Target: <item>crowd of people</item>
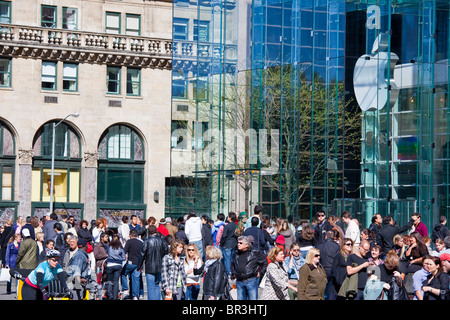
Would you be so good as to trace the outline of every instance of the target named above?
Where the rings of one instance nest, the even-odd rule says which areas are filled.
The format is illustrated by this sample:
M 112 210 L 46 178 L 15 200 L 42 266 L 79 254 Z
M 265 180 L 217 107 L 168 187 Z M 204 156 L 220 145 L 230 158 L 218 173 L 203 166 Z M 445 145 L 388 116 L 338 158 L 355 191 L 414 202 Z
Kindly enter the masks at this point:
M 140 300 L 335 300 L 449 300 L 450 238 L 446 218 L 442 217 L 430 233 L 418 213 L 414 213 L 405 225 L 398 225 L 392 217 L 375 214 L 369 227 L 365 228 L 347 210 L 339 217 L 319 211 L 312 221 L 295 221 L 291 219 L 272 218 L 263 213 L 263 207 L 256 204 L 252 214 L 229 212 L 227 216 L 218 213 L 215 222 L 207 214 L 199 217 L 194 213 L 175 219 L 168 217 L 158 220 L 153 217 L 144 220 L 134 215 L 124 216 L 118 229 L 109 229 L 105 219 L 76 221 L 72 216 L 49 214 L 40 219 L 33 217 L 19 218 L 15 221 L 9 220 L 1 227 L 0 242 L 2 267 L 17 271 L 23 276 L 22 299 L 39 300 L 48 298 L 47 285 L 56 278 L 62 283 L 61 290 L 72 293 L 72 299 L 83 299 L 87 283 L 95 282 L 103 290 L 100 299 L 111 300 L 123 299 Z M 12 293 L 12 278 L 6 287 L 7 293 Z M 144 280 L 146 285 L 146 297 L 144 290 Z

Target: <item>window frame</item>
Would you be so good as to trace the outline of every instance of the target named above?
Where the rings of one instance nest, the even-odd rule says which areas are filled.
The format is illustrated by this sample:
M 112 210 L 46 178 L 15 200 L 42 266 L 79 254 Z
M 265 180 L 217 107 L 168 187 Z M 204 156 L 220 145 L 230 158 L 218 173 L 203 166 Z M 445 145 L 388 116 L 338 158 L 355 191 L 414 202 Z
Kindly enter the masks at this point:
M 65 171 L 66 175 L 67 182 L 65 183 L 66 187 L 65 201 L 56 201 L 57 192 L 53 194 L 54 198 L 54 202 L 80 204 L 81 202 L 81 161 L 77 163 L 73 163 L 68 161 L 63 162 L 61 161 L 56 161 L 54 171 Z M 50 202 L 44 198 L 44 176 L 49 175 L 47 171 L 51 171 L 51 167 L 50 163 L 46 160 L 41 161 L 36 161 L 32 168 L 32 171 L 39 172 L 39 190 L 38 199 L 36 199 L 36 194 L 31 194 L 32 202 Z M 78 173 L 78 180 L 75 187 L 79 190 L 77 190 L 78 196 L 77 201 L 71 201 L 71 189 L 73 186 L 73 182 L 71 182 L 71 173 Z M 32 181 L 32 186 L 35 182 L 37 181 Z M 50 197 L 48 196 L 48 197 L 50 201 Z M 33 180 L 33 174 L 32 177 Z
M 189 32 L 189 19 L 185 18 L 173 18 L 172 37 L 175 42 L 175 40 L 182 41 L 186 41 L 188 40 Z M 174 28 L 178 26 L 183 26 L 185 27 L 185 31 L 184 33 L 176 32 Z
M 125 16 L 125 35 L 135 36 L 140 36 L 141 34 L 141 16 L 140 14 L 136 14 L 126 13 Z M 137 17 L 138 19 L 138 29 L 130 29 L 128 26 L 128 17 Z M 137 35 L 135 34 L 130 34 L 129 31 L 134 32 L 138 31 L 137 32 Z
M 50 28 L 57 28 L 57 23 L 58 19 L 57 12 L 57 6 L 41 4 L 41 13 L 40 17 L 41 21 L 41 27 Z M 46 8 L 50 8 L 54 10 L 54 21 L 44 21 L 43 18 L 43 9 Z M 50 23 L 50 22 L 55 26 L 47 26 L 43 24 L 45 23 Z
M 69 30 L 78 30 L 78 8 L 70 7 L 63 6 L 62 9 L 62 29 Z M 68 9 L 75 10 L 75 27 L 74 29 L 70 29 L 66 27 L 64 27 L 65 23 L 67 24 L 67 22 L 65 22 L 65 17 L 64 15 L 65 13 Z
M 127 96 L 141 96 L 141 69 L 139 68 L 127 68 L 127 79 L 126 84 L 127 88 L 126 92 Z M 130 70 L 134 70 L 137 71 L 138 79 L 137 81 L 129 80 L 129 72 Z M 129 93 L 128 88 L 129 85 L 133 86 L 134 83 L 137 83 L 138 87 L 137 92 L 138 90 L 137 94 L 131 93 Z
M 4 1 L 0 0 L 0 5 L 4 5 L 8 6 L 8 11 L 7 22 L 2 22 L 2 19 L 6 18 L 2 16 L 0 16 L 0 23 L 11 24 L 12 19 L 12 15 L 11 8 L 12 8 L 11 1 Z
M 122 15 L 120 12 L 106 11 L 105 14 L 105 33 L 111 34 L 115 34 L 120 35 L 121 33 Z M 119 24 L 117 28 L 117 33 L 113 32 L 108 31 L 110 30 L 116 30 L 116 28 L 114 28 L 108 27 L 108 16 L 117 16 Z
M 210 34 L 209 36 L 210 28 L 210 22 L 206 20 L 202 20 L 194 19 L 193 24 L 193 41 L 200 42 L 209 42 L 209 40 Z M 205 28 L 206 30 L 205 34 L 206 38 L 207 39 L 199 39 L 199 29 L 201 28 Z
M 0 69 L 0 74 L 6 75 L 8 78 L 8 82 L 9 83 L 5 84 L 0 83 L 0 88 L 11 88 L 12 80 L 12 59 L 10 58 L 6 58 L 0 57 L 0 60 L 8 61 L 7 68 L 9 70 L 5 71 L 1 71 Z
M 78 77 L 79 71 L 78 73 L 79 64 L 77 63 L 72 63 L 64 62 L 63 65 L 63 85 L 62 87 L 64 92 L 78 92 Z M 65 68 L 64 67 L 68 65 L 74 65 L 76 70 L 76 74 L 75 77 L 68 77 L 64 75 Z M 74 90 L 66 89 L 64 87 L 64 81 L 74 81 L 75 85 L 75 89 Z
M 107 94 L 112 95 L 121 95 L 121 91 L 122 73 L 122 69 L 121 67 L 111 66 L 107 66 L 106 79 L 106 88 Z M 115 69 L 117 70 L 118 78 L 117 80 L 112 80 L 109 78 L 109 74 L 111 69 Z M 118 92 L 113 92 L 109 91 L 109 86 L 110 82 L 116 82 L 117 84 Z
M 50 61 L 42 60 L 41 71 L 41 90 L 50 91 L 57 91 L 58 87 L 57 83 L 58 75 L 58 63 L 55 61 Z M 49 64 L 54 64 L 55 70 L 54 75 L 45 75 L 46 77 L 50 77 L 54 78 L 54 88 L 44 88 L 42 84 L 44 84 L 43 83 L 42 79 L 44 75 L 43 73 L 44 63 Z

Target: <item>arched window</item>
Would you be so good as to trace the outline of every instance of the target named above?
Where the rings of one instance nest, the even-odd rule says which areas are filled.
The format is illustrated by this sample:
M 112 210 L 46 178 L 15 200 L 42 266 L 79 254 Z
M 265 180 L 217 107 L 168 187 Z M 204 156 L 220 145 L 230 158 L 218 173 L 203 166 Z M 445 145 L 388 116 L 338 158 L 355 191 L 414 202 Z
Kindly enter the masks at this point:
M 65 208 L 70 207 L 70 204 L 77 204 L 80 202 L 81 162 L 81 143 L 78 135 L 75 130 L 65 123 L 60 123 L 55 129 L 55 164 L 53 173 L 54 181 L 54 208 Z M 31 193 L 33 205 L 35 209 L 41 207 L 47 210 L 46 203 L 50 202 L 51 188 L 51 169 L 52 147 L 53 121 L 45 124 L 37 131 L 33 140 L 33 150 L 34 154 L 32 172 L 32 188 Z
M 102 136 L 99 143 L 98 150 L 99 155 L 97 195 L 100 208 L 112 207 L 118 208 L 117 204 L 122 208 L 136 209 L 135 205 L 140 205 L 144 203 L 144 164 L 145 166 L 143 140 L 135 130 L 125 125 L 120 124 L 109 127 Z
M 14 138 L 12 133 L 6 125 L 6 124 L 0 121 L 0 187 L 1 185 L 0 201 L 14 201 L 14 179 L 15 157 L 15 145 Z

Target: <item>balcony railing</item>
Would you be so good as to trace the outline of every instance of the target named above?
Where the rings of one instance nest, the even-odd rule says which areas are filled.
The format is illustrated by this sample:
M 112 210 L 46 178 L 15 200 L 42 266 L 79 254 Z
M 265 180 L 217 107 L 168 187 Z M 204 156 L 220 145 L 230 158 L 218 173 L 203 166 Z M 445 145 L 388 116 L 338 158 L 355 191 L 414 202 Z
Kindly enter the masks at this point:
M 113 51 L 117 53 L 146 53 L 150 55 L 164 55 L 162 56 L 172 55 L 172 39 L 161 39 L 137 36 L 121 35 L 62 29 L 58 29 L 7 24 L 0 24 L 0 42 L 10 42 L 15 44 L 37 46 L 50 46 L 53 50 L 57 47 L 66 48 L 75 48 L 83 50 L 104 50 Z

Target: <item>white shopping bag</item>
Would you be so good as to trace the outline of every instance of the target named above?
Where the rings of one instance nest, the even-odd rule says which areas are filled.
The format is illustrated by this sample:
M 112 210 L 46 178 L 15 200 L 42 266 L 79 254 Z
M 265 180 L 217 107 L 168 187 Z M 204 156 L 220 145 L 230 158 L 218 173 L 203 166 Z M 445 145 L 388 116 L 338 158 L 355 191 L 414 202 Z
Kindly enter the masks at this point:
M 10 269 L 8 268 L 1 268 L 0 273 L 0 281 L 7 281 L 7 282 L 11 281 Z

